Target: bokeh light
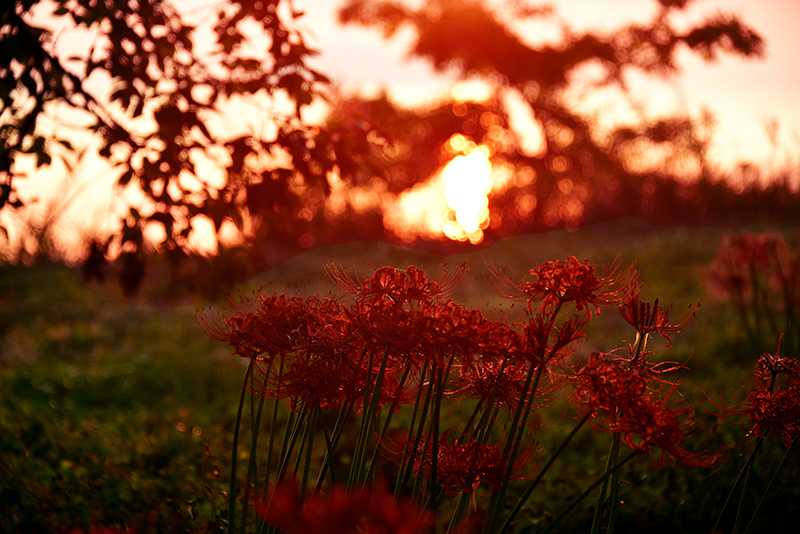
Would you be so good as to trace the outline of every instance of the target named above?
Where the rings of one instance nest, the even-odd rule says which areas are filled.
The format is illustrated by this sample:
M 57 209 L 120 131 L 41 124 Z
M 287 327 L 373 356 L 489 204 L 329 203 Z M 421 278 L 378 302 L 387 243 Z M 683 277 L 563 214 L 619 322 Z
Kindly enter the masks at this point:
M 452 240 L 469 241 L 474 244 L 479 243 L 483 240 L 483 231 L 489 223 L 488 195 L 492 188 L 492 167 L 488 148 L 484 146 L 476 146 L 471 142 L 462 142 L 464 136 L 456 135 L 449 143 L 460 147 L 464 154 L 458 155 L 449 162 L 444 169 L 442 175 L 445 188 L 445 199 L 450 210 L 443 222 L 443 229 L 446 236 Z

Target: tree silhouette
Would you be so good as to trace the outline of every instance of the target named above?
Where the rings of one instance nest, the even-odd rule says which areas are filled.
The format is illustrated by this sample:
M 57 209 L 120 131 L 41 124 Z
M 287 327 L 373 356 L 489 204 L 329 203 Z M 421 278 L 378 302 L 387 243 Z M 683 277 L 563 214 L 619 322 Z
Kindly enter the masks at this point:
M 514 117 L 501 97 L 484 102 L 447 102 L 427 109 L 401 110 L 385 97 L 373 101 L 335 95 L 328 78 L 308 67 L 306 59 L 317 53 L 306 45 L 291 3 L 285 0 L 229 0 L 217 6 L 205 36 L 167 2 L 152 0 L 101 2 L 94 0 L 58 0 L 53 14 L 57 22 L 95 31 L 97 37 L 87 57 L 63 58 L 56 53 L 53 31 L 34 25 L 34 12 L 50 5 L 38 0 L 23 0 L 2 12 L 0 38 L 2 98 L 0 140 L 0 209 L 18 209 L 22 204 L 14 189 L 14 159 L 24 154 L 34 155 L 38 166 L 49 165 L 54 154 L 75 151 L 70 139 L 43 126 L 46 116 L 66 107 L 79 110 L 90 120 L 87 129 L 103 139 L 100 154 L 117 168 L 120 189 L 132 182 L 146 195 L 146 208 L 131 208 L 117 234 L 95 237 L 84 267 L 88 276 L 102 276 L 102 267 L 117 251 L 123 288 L 133 293 L 141 282 L 148 261 L 143 230 L 152 223 L 162 226 L 165 238 L 157 247 L 177 278 L 196 279 L 201 271 L 183 268 L 193 255 L 188 244 L 196 216 L 212 219 L 218 236 L 225 221 L 233 222 L 249 239 L 237 250 L 220 249 L 224 271 L 204 270 L 206 279 L 232 283 L 245 274 L 233 259 L 245 251 L 255 267 L 272 265 L 287 251 L 351 238 L 398 238 L 384 233 L 380 208 L 357 209 L 347 200 L 333 212 L 326 203 L 335 180 L 342 191 L 364 188 L 394 196 L 427 179 L 447 162 L 446 143 L 456 134 L 491 148 L 493 165 L 505 165 L 518 180 L 492 195 L 489 236 L 507 235 L 537 227 L 569 226 L 636 213 L 657 219 L 708 212 L 708 187 L 729 208 L 741 198 L 716 180 L 704 157 L 707 141 L 701 136 L 702 125 L 686 117 L 673 117 L 599 134 L 596 118 L 579 114 L 565 96 L 575 72 L 590 64 L 604 73 L 594 88 L 625 87 L 624 75 L 629 69 L 664 76 L 676 72 L 675 53 L 685 46 L 711 61 L 723 53 L 759 58 L 764 49 L 761 37 L 733 16 L 717 15 L 684 32 L 671 25 L 672 15 L 686 8 L 687 0 L 659 0 L 659 10 L 649 24 L 628 26 L 611 33 L 574 33 L 565 26 L 564 39 L 556 45 L 530 45 L 513 32 L 510 20 L 537 17 L 562 25 L 553 10 L 510 1 L 494 7 L 476 0 L 431 0 L 415 10 L 400 2 L 352 0 L 340 9 L 340 22 L 380 28 L 388 39 L 403 25 L 413 28 L 416 38 L 411 54 L 425 59 L 438 69 L 492 82 L 498 95 L 513 93 L 522 99 L 543 129 L 546 149 L 536 156 L 525 155 L 510 124 Z M 238 98 L 264 99 L 273 97 L 291 101 L 264 132 L 218 133 L 212 122 L 230 111 L 229 103 Z M 322 127 L 305 123 L 302 108 L 326 95 L 333 105 Z M 215 185 L 203 180 L 197 162 L 202 159 L 223 161 L 225 183 Z M 665 164 L 652 168 L 636 167 L 636 154 L 654 146 L 663 151 Z M 686 165 L 694 169 L 692 182 L 674 179 Z M 213 42 L 209 50 L 197 52 L 202 40 Z M 185 177 L 194 177 L 194 188 L 186 187 Z
M 87 261 L 88 273 L 97 274 L 111 246 L 120 250 L 123 287 L 133 292 L 141 280 L 145 263 L 143 229 L 152 222 L 163 226 L 165 237 L 159 247 L 177 260 L 186 254 L 194 216 L 208 216 L 218 232 L 226 219 L 243 226 L 243 211 L 293 211 L 304 201 L 287 185 L 291 175 L 297 172 L 308 187 L 326 186 L 325 175 L 334 162 L 324 147 L 314 148 L 315 131 L 301 121 L 301 109 L 312 102 L 328 79 L 305 64 L 315 51 L 307 47 L 293 23 L 300 15 L 283 0 L 235 0 L 218 4 L 209 37 L 214 42 L 209 53 L 196 53 L 196 32 L 167 1 L 145 0 L 102 2 L 95 0 L 57 1 L 53 13 L 56 23 L 93 31 L 98 35 L 86 57 L 61 58 L 55 51 L 53 32 L 32 23 L 34 9 L 45 9 L 50 3 L 28 0 L 14 2 L 2 12 L 0 39 L 3 128 L 0 137 L 0 209 L 17 208 L 23 204 L 15 192 L 13 160 L 21 154 L 34 154 L 37 166 L 49 165 L 58 145 L 72 152 L 72 139 L 43 129 L 47 113 L 62 112 L 65 107 L 81 111 L 90 120 L 86 128 L 102 138 L 100 154 L 117 168 L 119 188 L 134 181 L 147 197 L 148 213 L 132 208 L 122 223 L 122 231 L 111 236 L 98 236 Z M 231 99 L 245 97 L 261 98 L 287 96 L 295 110 L 273 118 L 274 133 L 268 137 L 250 133 L 225 137 L 213 134 L 210 124 Z M 180 179 L 182 175 L 197 176 L 196 160 L 221 158 L 227 159 L 225 184 L 218 188 L 198 179 L 190 191 Z M 263 170 L 247 164 L 249 159 L 277 153 L 288 153 L 290 165 Z M 149 126 L 142 128 L 137 119 L 144 119 Z
M 444 163 L 430 159 L 454 132 L 463 134 L 478 144 L 493 147 L 493 163 L 512 167 L 514 175 L 532 177 L 493 194 L 490 200 L 492 219 L 486 235 L 503 235 L 546 228 L 569 226 L 634 215 L 665 225 L 707 222 L 742 224 L 766 216 L 790 219 L 797 197 L 783 184 L 775 184 L 765 191 L 736 191 L 710 165 L 706 156 L 712 119 L 680 115 L 654 119 L 643 117 L 639 124 L 601 131 L 599 117 L 577 111 L 569 93 L 582 68 L 591 67 L 596 71 L 589 92 L 614 88 L 627 95 L 625 76 L 631 70 L 664 77 L 677 73 L 676 54 L 685 47 L 711 62 L 724 53 L 756 59 L 764 54 L 763 39 L 735 17 L 721 14 L 704 20 L 688 30 L 677 30 L 670 21 L 690 2 L 661 0 L 656 15 L 649 23 L 625 26 L 612 33 L 564 31 L 564 38 L 556 45 L 529 46 L 509 22 L 538 17 L 560 25 L 552 9 L 532 7 L 520 2 L 498 3 L 493 10 L 485 3 L 466 0 L 428 2 L 413 10 L 400 2 L 352 0 L 340 11 L 340 22 L 379 28 L 388 39 L 403 26 L 412 28 L 416 37 L 408 54 L 427 60 L 437 69 L 454 73 L 463 79 L 489 80 L 497 97 L 487 102 L 454 102 L 411 114 L 379 112 L 404 118 L 391 124 L 391 133 L 380 136 L 411 148 L 406 157 L 413 171 L 405 174 L 428 176 Z M 532 157 L 524 154 L 510 124 L 516 111 L 503 104 L 503 95 L 518 95 L 543 130 L 545 148 Z M 419 120 L 431 126 L 427 143 L 414 142 L 408 133 Z M 649 151 L 659 153 L 658 163 L 648 165 L 642 156 Z M 363 108 L 382 108 L 388 105 L 385 101 L 361 102 Z M 387 165 L 388 189 L 393 191 L 392 177 L 392 165 Z

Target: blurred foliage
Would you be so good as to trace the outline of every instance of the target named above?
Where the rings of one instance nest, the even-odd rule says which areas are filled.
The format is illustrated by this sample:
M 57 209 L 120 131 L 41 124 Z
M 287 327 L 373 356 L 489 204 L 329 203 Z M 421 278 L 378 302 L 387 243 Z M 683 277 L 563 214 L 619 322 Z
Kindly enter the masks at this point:
M 64 128 L 48 127 L 48 118 L 76 109 L 101 146 L 100 153 L 117 171 L 119 190 L 134 186 L 146 199 L 125 214 L 117 233 L 90 236 L 83 269 L 87 279 L 117 278 L 128 295 L 136 293 L 145 277 L 170 277 L 182 291 L 216 293 L 307 248 L 369 238 L 407 242 L 419 247 L 444 247 L 384 226 L 381 198 L 406 191 L 431 176 L 456 154 L 447 145 L 455 137 L 491 148 L 492 164 L 512 176 L 510 185 L 492 193 L 486 240 L 548 228 L 569 227 L 633 215 L 661 224 L 685 223 L 746 224 L 767 216 L 785 222 L 796 219 L 796 193 L 779 180 L 765 190 L 731 187 L 705 159 L 710 122 L 676 115 L 599 133 L 600 117 L 580 115 L 567 96 L 576 74 L 590 66 L 603 74 L 585 90 L 594 92 L 616 87 L 625 94 L 624 76 L 631 71 L 660 76 L 676 73 L 676 52 L 686 47 L 710 62 L 726 53 L 755 59 L 764 55 L 763 38 L 734 16 L 714 15 L 683 31 L 671 24 L 689 2 L 660 0 L 653 19 L 607 32 L 575 32 L 549 8 L 518 2 L 430 1 L 413 10 L 400 2 L 352 0 L 340 9 L 340 22 L 380 28 L 387 39 L 404 26 L 416 35 L 411 54 L 462 78 L 489 82 L 497 97 L 485 102 L 444 102 L 427 109 L 401 109 L 384 97 L 373 100 L 340 96 L 327 78 L 306 64 L 318 52 L 305 45 L 299 14 L 287 0 L 232 0 L 218 3 L 196 27 L 169 2 L 158 0 L 110 2 L 25 0 L 4 11 L 0 20 L 2 106 L 0 110 L 0 210 L 22 208 L 14 186 L 16 158 L 32 155 L 37 166 L 49 165 L 55 156 L 69 162 L 82 153 Z M 254 131 L 218 132 L 214 123 L 231 119 L 231 104 L 248 100 L 266 103 L 284 100 L 292 104 L 265 117 Z M 510 95 L 522 102 L 545 135 L 543 153 L 527 155 L 510 125 L 513 112 L 502 102 Z M 196 220 L 212 221 L 218 242 L 225 229 L 235 228 L 241 241 L 221 247 L 217 258 L 200 257 L 188 246 Z M 551 45 L 531 45 L 515 33 L 512 21 L 535 19 L 563 27 L 563 40 Z M 91 49 L 82 57 L 60 57 L 55 31 L 87 30 L 96 34 Z M 322 126 L 308 125 L 301 111 L 316 99 L 328 99 L 331 114 Z M 361 188 L 376 200 L 364 208 L 348 197 L 333 210 L 328 202 L 335 185 L 347 193 Z M 224 183 L 202 180 L 199 161 L 218 163 Z M 144 232 L 147 227 L 163 229 L 162 242 L 147 244 Z M 637 163 L 648 150 L 659 154 L 657 166 Z M 48 228 L 39 228 L 40 240 L 46 253 Z M 49 23 L 41 15 L 52 6 Z
M 800 353 L 800 323 L 797 316 L 800 311 L 800 250 L 796 243 L 796 235 L 789 244 L 783 234 L 773 231 L 759 234 L 741 233 L 728 234 L 704 276 L 709 292 L 717 298 L 730 301 L 736 311 L 739 325 L 747 343 L 754 352 L 780 352 L 782 356 L 797 357 Z

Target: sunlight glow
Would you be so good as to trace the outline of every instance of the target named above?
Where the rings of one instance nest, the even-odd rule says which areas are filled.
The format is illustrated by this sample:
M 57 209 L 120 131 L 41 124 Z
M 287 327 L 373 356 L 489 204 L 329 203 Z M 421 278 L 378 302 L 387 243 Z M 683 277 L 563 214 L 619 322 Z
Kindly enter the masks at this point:
M 489 158 L 489 149 L 484 146 L 471 147 L 475 144 L 459 135 L 454 137 L 448 142 L 457 150 L 466 152 L 452 159 L 444 169 L 442 175 L 445 188 L 445 199 L 451 211 L 443 222 L 443 229 L 446 236 L 453 240 L 463 241 L 468 240 L 475 245 L 483 240 L 483 231 L 489 224 L 488 194 L 492 189 L 492 168 Z

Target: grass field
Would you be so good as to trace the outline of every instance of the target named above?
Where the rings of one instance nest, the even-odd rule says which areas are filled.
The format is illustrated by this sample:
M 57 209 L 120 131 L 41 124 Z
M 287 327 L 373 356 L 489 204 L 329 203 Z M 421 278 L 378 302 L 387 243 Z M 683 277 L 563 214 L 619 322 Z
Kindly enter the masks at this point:
M 224 300 L 167 306 L 127 303 L 112 297 L 113 288 L 87 288 L 66 268 L 43 265 L 32 268 L 5 266 L 0 275 L 0 532 L 66 532 L 104 525 L 141 532 L 195 532 L 224 530 L 233 424 L 245 366 L 227 346 L 206 336 L 195 323 L 196 309 L 224 305 Z M 701 302 L 696 320 L 666 352 L 658 339 L 651 347 L 662 357 L 686 363 L 681 392 L 697 406 L 703 391 L 730 393 L 742 387 L 761 351 L 774 350 L 778 343 L 757 350 L 743 343 L 730 305 L 712 300 L 703 289 L 702 270 L 709 264 L 728 229 L 695 227 L 659 228 L 633 219 L 567 231 L 558 231 L 503 240 L 483 250 L 444 258 L 371 241 L 308 251 L 238 288 L 245 296 L 262 285 L 267 291 L 327 294 L 335 289 L 323 272 L 326 262 L 369 272 L 369 265 L 422 266 L 432 275 L 442 263 L 469 263 L 471 282 L 455 298 L 473 307 L 515 313 L 508 303 L 487 289 L 483 273 L 488 263 L 523 274 L 535 264 L 572 256 L 601 263 L 621 255 L 626 263 L 636 260 L 644 281 L 643 297 L 674 305 L 675 314 Z M 698 407 L 699 430 L 688 446 L 711 450 L 727 445 L 726 462 L 715 470 L 669 467 L 653 472 L 646 457 L 626 467 L 619 532 L 709 532 L 741 464 L 745 429 L 729 427 Z M 551 517 L 583 487 L 586 477 L 602 470 L 607 444 L 587 430 L 572 446 L 566 461 L 559 463 L 529 503 L 530 533 L 543 517 Z M 793 532 L 800 513 L 799 457 L 796 449 L 763 514 L 762 532 Z M 610 312 L 589 327 L 588 342 L 578 349 L 581 355 L 593 350 L 609 351 L 630 341 L 623 319 Z M 782 453 L 780 444 L 769 442 L 752 475 L 753 501 L 759 497 Z M 570 429 L 555 407 L 552 424 L 542 427 L 540 441 L 547 449 Z M 564 532 L 588 531 L 592 512 L 589 503 L 563 524 Z M 748 230 L 774 228 L 766 223 Z M 792 237 L 796 229 L 780 229 Z

